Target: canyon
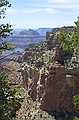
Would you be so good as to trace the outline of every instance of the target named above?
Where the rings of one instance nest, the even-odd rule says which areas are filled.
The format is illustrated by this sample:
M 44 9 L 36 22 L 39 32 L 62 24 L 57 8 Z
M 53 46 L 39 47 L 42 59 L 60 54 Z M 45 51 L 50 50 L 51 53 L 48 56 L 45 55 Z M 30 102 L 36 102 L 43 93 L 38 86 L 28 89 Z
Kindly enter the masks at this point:
M 28 95 L 31 96 L 32 99 L 38 101 L 40 104 L 40 108 L 44 110 L 59 110 L 76 111 L 74 108 L 72 101 L 73 97 L 73 96 L 79 94 L 79 61 L 73 61 L 73 57 L 68 52 L 61 49 L 60 44 L 55 37 L 55 36 L 53 32 L 57 32 L 60 30 L 58 29 L 54 29 L 53 31 L 49 32 L 47 32 L 46 37 L 46 51 L 41 51 L 40 54 L 40 58 L 39 60 L 35 58 L 36 59 L 31 59 L 31 62 L 29 58 L 29 56 L 36 56 L 37 53 L 32 52 L 30 55 L 26 49 L 24 56 L 23 54 L 24 61 L 30 61 L 30 62 L 28 65 L 27 62 L 22 63 L 21 65 L 22 69 L 21 68 L 21 73 L 23 77 L 23 84 L 24 88 L 28 91 Z M 69 62 L 65 65 L 63 65 L 64 58 L 65 59 L 67 59 L 67 57 L 71 59 L 71 62 L 67 61 Z M 72 31 L 74 30 L 70 28 L 62 28 L 61 31 L 65 31 L 67 32 L 71 30 Z M 49 61 L 46 60 L 46 62 L 44 57 L 47 56 L 48 54 L 48 57 Z M 42 67 L 39 69 L 40 65 Z M 42 55 L 43 57 L 42 59 L 41 57 Z M 53 62 L 52 60 L 53 57 Z M 52 49 L 53 47 L 53 51 Z M 48 62 L 50 63 L 47 63 Z
M 57 28 L 53 29 L 49 32 L 46 32 L 46 37 L 45 39 L 40 41 L 40 43 L 29 44 L 28 46 L 22 54 L 17 56 L 14 56 L 11 58 L 10 65 L 13 65 L 14 63 L 18 63 L 18 64 L 14 66 L 19 66 L 16 72 L 16 73 L 13 74 L 12 77 L 17 74 L 19 73 L 21 77 L 21 79 L 19 78 L 16 80 L 15 85 L 19 83 L 19 86 L 24 88 L 27 92 L 28 95 L 32 100 L 37 102 L 40 109 L 46 111 L 64 111 L 65 118 L 71 120 L 73 118 L 69 119 L 67 112 L 72 112 L 72 115 L 70 116 L 74 117 L 75 114 L 73 113 L 77 112 L 79 116 L 79 111 L 74 108 L 73 101 L 73 96 L 78 95 L 79 93 L 79 58 L 77 58 L 68 52 L 62 49 L 61 47 L 61 43 L 57 40 L 56 35 L 58 33 L 61 31 L 68 33 L 68 31 L 74 31 L 73 26 L 71 29 L 70 27 L 66 28 L 62 27 L 64 28 Z M 10 80 L 12 79 L 10 77 L 9 84 L 13 84 Z M 5 64 L 3 64 L 5 69 L 5 65 L 6 64 L 7 64 L 6 62 Z M 13 81 L 14 83 L 14 78 Z M 21 84 L 20 82 L 21 80 Z

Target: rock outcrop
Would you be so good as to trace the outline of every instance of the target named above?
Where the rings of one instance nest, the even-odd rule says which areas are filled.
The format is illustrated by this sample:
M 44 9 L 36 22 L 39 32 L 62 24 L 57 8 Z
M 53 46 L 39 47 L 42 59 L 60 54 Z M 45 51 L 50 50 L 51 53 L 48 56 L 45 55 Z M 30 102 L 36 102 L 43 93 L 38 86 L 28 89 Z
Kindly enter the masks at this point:
M 73 111 L 74 109 L 74 107 L 72 103 L 72 99 L 74 95 L 79 94 L 78 87 L 79 89 L 79 68 L 77 69 L 69 69 L 71 70 L 66 69 L 63 67 L 58 66 L 50 69 L 44 73 L 39 72 L 36 68 L 29 67 L 28 65 L 24 65 L 21 72 L 23 77 L 24 88 L 27 90 L 28 90 L 28 94 L 35 100 L 39 101 L 40 105 L 40 108 L 44 110 L 60 110 L 65 109 L 69 111 Z
M 60 34 L 60 32 L 66 32 L 64 33 L 74 32 L 74 27 L 72 26 L 69 27 L 65 27 L 57 28 L 53 28 L 50 32 L 46 32 L 46 36 L 47 44 L 47 50 L 51 50 L 53 47 L 60 46 L 62 44 L 57 40 L 56 35 Z
M 74 110 L 74 108 L 72 102 L 72 97 L 77 94 L 79 94 L 78 90 L 79 86 L 79 80 L 78 82 L 79 77 L 78 72 L 79 72 L 79 68 L 77 71 L 73 70 L 70 70 L 66 71 L 65 69 L 57 67 L 57 68 L 52 69 L 54 70 L 49 71 L 49 73 L 48 77 L 44 78 L 47 79 L 47 83 L 45 87 L 44 94 L 42 98 L 41 105 L 40 104 L 41 109 L 46 109 L 51 110 L 49 109 L 53 110 L 51 109 L 56 110 L 60 110 L 64 109 L 70 111 Z
M 42 55 L 39 54 L 41 54 L 40 50 L 37 55 L 33 56 L 32 60 L 28 66 L 27 63 L 23 63 L 22 66 L 21 73 L 23 77 L 23 84 L 24 88 L 28 91 L 29 97 L 30 95 L 32 99 L 38 101 L 40 104 L 40 108 L 44 110 L 64 110 L 62 109 L 69 111 L 76 111 L 74 108 L 72 101 L 73 96 L 79 94 L 79 64 L 78 62 L 77 67 L 75 63 L 71 63 L 67 61 L 67 65 L 69 66 L 65 66 L 64 62 L 64 58 L 68 60 L 68 59 L 70 60 L 72 56 L 72 55 L 67 52 L 68 51 L 63 51 L 61 47 L 61 43 L 58 42 L 56 38 L 56 34 L 61 31 L 62 33 L 63 31 L 67 33 L 70 31 L 74 32 L 74 28 L 72 27 L 67 27 L 69 28 L 62 27 L 64 28 L 58 28 L 54 29 L 50 32 L 47 32 L 46 35 L 46 40 L 43 44 L 42 42 L 42 48 L 44 45 L 46 49 L 44 50 Z M 28 58 L 29 55 L 24 55 Z M 35 45 L 36 49 L 37 51 L 38 49 Z M 40 46 L 39 47 L 40 49 Z

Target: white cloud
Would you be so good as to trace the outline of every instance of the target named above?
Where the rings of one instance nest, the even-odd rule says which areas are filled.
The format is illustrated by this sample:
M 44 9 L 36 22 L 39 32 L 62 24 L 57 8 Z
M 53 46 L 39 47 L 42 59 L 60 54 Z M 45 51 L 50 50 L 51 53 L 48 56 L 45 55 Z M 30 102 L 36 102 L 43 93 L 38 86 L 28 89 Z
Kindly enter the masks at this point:
M 6 13 L 15 14 L 21 14 L 22 12 L 22 14 L 35 13 L 41 12 L 44 13 L 56 13 L 60 12 L 54 9 L 48 8 L 43 8 L 45 9 L 41 8 L 43 9 L 39 8 L 41 9 L 34 9 L 22 10 L 10 9 L 6 10 Z
M 36 13 L 42 11 L 42 9 L 31 9 L 27 10 L 21 11 L 23 13 Z
M 49 4 L 49 7 L 52 7 L 56 9 L 59 8 L 60 9 L 64 8 L 62 9 L 72 9 L 73 10 L 74 9 L 78 11 L 79 11 L 79 1 L 75 0 L 76 1 L 70 0 L 48 0 Z
M 79 8 L 79 0 L 48 0 L 48 2 L 52 4 L 50 5 L 54 7 L 52 8 L 71 8 L 69 9 L 74 8 L 76 9 Z
M 48 13 L 56 13 L 61 12 L 54 9 L 48 8 L 47 8 L 43 10 Z
M 71 3 L 71 0 L 49 0 L 49 2 L 61 3 L 65 2 L 69 2 L 70 1 Z
M 65 4 L 61 5 L 63 4 L 57 5 L 58 4 L 50 5 L 54 8 L 63 8 L 74 9 L 72 8 L 77 9 L 79 9 L 79 4 L 72 4 L 66 3 L 68 4 Z
M 35 9 L 23 10 L 19 10 L 13 9 L 10 9 L 6 10 L 6 13 L 15 14 L 23 13 L 21 14 L 25 13 L 23 14 L 28 13 L 34 13 L 39 12 L 43 9 Z

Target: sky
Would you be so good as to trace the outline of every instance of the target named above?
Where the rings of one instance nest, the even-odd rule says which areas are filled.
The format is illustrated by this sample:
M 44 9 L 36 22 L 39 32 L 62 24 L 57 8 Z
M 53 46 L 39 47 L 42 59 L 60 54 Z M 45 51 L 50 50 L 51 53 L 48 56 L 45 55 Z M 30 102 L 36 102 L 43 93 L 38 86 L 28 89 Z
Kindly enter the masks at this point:
M 13 28 L 33 28 L 31 29 L 38 28 L 52 28 L 56 27 L 69 26 L 74 25 L 74 21 L 77 21 L 77 17 L 79 16 L 79 0 L 10 0 L 8 1 L 12 4 L 11 8 L 7 8 L 6 13 L 6 17 L 5 19 L 1 19 L 2 24 L 3 23 L 7 23 L 5 22 L 12 24 L 13 26 Z

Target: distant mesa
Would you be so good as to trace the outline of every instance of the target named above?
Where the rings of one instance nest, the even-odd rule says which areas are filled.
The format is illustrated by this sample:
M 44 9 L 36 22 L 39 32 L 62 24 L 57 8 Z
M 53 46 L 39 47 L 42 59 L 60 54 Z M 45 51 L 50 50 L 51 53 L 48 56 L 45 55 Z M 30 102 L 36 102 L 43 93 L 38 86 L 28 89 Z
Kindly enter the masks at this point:
M 29 28 L 23 29 L 24 28 L 20 29 L 14 29 L 13 32 L 12 36 L 24 35 L 29 36 L 37 36 L 35 35 L 40 36 L 46 36 L 46 32 L 48 31 L 49 32 L 53 29 L 51 28 L 45 28 L 31 29 L 27 29 Z
M 30 30 L 23 30 L 18 34 L 20 35 L 33 36 L 40 36 L 40 32 L 39 34 L 36 30 L 28 29 Z

